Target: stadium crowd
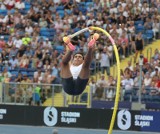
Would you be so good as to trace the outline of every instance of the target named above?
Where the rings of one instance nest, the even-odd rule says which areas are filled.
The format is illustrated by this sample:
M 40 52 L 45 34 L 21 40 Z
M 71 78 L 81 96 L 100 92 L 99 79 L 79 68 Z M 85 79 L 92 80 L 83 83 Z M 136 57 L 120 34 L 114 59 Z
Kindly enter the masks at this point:
M 102 28 L 109 32 L 114 39 L 118 49 L 121 59 L 125 59 L 129 55 L 137 52 L 141 52 L 146 44 L 146 42 L 158 39 L 159 35 L 160 23 L 159 24 L 160 2 L 157 0 L 0 0 L 0 54 L 1 76 L 1 81 L 8 82 L 30 83 L 61 84 L 59 73 L 61 66 L 61 61 L 62 57 L 65 52 L 65 47 L 62 38 L 79 30 L 89 26 L 97 26 Z M 104 94 L 104 87 L 115 86 L 116 84 L 116 79 L 111 76 L 110 68 L 114 63 L 114 55 L 112 46 L 109 40 L 102 34 L 98 42 L 97 40 L 97 48 L 91 69 L 92 73 L 96 70 L 102 70 L 102 75 L 100 80 L 98 81 L 91 79 L 89 85 L 93 87 L 94 98 L 101 99 L 113 100 L 115 93 L 114 88 L 108 89 Z M 143 88 L 142 92 L 145 101 L 147 95 L 158 96 L 160 95 L 160 54 L 158 45 L 154 55 L 150 62 L 146 57 L 144 61 L 143 70 Z M 134 67 L 129 60 L 128 66 L 125 70 L 121 70 L 122 86 L 127 93 L 133 90 L 137 90 L 138 84 L 139 78 L 139 65 L 136 61 L 137 57 L 135 56 Z M 76 51 L 81 51 L 85 53 L 87 52 L 87 44 L 88 38 L 93 32 L 85 32 L 85 33 L 73 39 L 72 42 L 76 47 Z M 104 75 L 105 69 L 108 76 L 108 80 L 106 80 Z M 137 44 L 142 46 L 142 50 L 138 48 Z M 133 93 L 137 96 L 137 92 Z M 123 99 L 128 100 L 128 97 Z M 22 95 L 18 93 L 20 97 Z

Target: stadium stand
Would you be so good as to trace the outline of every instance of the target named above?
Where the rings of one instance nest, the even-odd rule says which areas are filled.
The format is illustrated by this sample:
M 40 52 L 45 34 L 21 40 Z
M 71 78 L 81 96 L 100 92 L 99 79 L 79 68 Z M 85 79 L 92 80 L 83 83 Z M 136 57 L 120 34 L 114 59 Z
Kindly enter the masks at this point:
M 117 0 L 112 1 L 98 0 L 53 0 L 44 1 L 38 0 L 22 0 L 22 2 L 15 0 L 13 4 L 9 0 L 0 1 L 1 4 L 0 9 L 0 63 L 1 81 L 4 82 L 7 80 L 10 82 L 24 82 L 46 84 L 60 84 L 60 77 L 59 73 L 62 55 L 65 51 L 65 47 L 62 41 L 62 37 L 71 33 L 73 33 L 81 29 L 92 25 L 100 27 L 108 31 L 114 39 L 117 45 L 122 63 L 122 70 L 123 78 L 126 78 L 125 67 L 128 66 L 128 61 L 132 60 L 132 69 L 128 72 L 132 74 L 130 77 L 134 82 L 132 87 L 136 86 L 135 78 L 137 77 L 139 66 L 133 63 L 133 54 L 136 50 L 136 37 L 140 31 L 145 42 L 145 47 L 143 53 L 147 60 L 144 64 L 143 68 L 144 78 L 146 73 L 148 73 L 145 68 L 146 68 L 148 61 L 150 65 L 149 71 L 152 81 L 158 84 L 160 77 L 158 70 L 158 80 L 155 81 L 155 68 L 159 68 L 159 56 L 160 58 L 159 46 L 157 42 L 155 42 L 159 37 L 160 26 L 159 19 L 160 4 L 159 1 L 151 1 L 141 0 L 137 1 Z M 107 48 L 111 56 L 110 62 L 113 63 L 109 66 L 110 68 L 111 76 L 113 76 L 116 82 L 115 59 L 113 49 L 108 40 L 102 35 L 100 39 L 97 43 L 97 51 L 91 67 L 92 76 L 97 80 L 99 80 L 101 74 L 100 69 L 98 55 L 102 54 L 103 48 Z M 77 49 L 75 50 L 86 52 L 86 43 L 90 35 L 90 31 L 85 33 L 74 39 L 75 44 Z M 151 94 L 147 94 L 142 97 L 142 101 L 148 101 L 159 102 L 158 96 L 160 95 L 159 91 L 159 87 L 156 87 L 156 95 L 150 98 Z M 130 95 L 124 95 L 124 100 L 130 101 Z M 86 101 L 86 91 L 84 95 L 79 101 Z M 134 93 L 132 101 L 137 101 L 137 97 Z M 50 92 L 47 90 L 44 98 L 49 98 L 46 93 Z M 106 78 L 106 83 L 108 83 L 108 77 L 105 72 Z M 18 79 L 19 74 L 22 74 L 22 79 Z M 150 63 L 152 58 L 154 59 L 154 63 Z M 149 48 L 150 46 L 152 49 L 152 54 Z M 106 84 L 105 87 L 110 86 L 110 84 Z M 101 99 L 104 99 L 104 92 Z M 23 77 L 27 75 L 27 80 Z M 125 38 L 121 37 L 126 34 Z M 114 96 L 114 92 L 110 93 Z M 115 99 L 113 96 L 111 100 Z M 134 23 L 133 27 L 131 23 Z

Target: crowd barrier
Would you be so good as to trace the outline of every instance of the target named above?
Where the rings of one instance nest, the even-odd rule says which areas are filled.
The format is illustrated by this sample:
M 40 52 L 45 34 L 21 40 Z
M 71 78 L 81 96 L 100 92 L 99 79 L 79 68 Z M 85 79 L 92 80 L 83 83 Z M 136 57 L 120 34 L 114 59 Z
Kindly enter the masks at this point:
M 77 96 L 72 96 L 68 95 L 64 92 L 61 84 L 51 84 L 19 83 L 0 83 L 0 102 L 3 104 L 27 105 L 37 105 L 38 101 L 40 106 L 44 104 L 47 99 L 51 99 L 51 102 L 47 105 L 43 105 L 45 106 L 56 106 L 57 102 L 61 101 L 61 107 L 74 107 L 101 108 L 111 108 L 114 103 L 115 96 L 116 92 L 116 87 L 112 86 L 106 87 L 101 87 L 97 88 L 93 86 L 87 86 L 85 90 L 81 95 Z M 141 104 L 146 104 L 146 108 L 149 109 L 160 109 L 158 105 L 160 102 L 160 96 L 153 93 L 157 90 L 149 87 L 144 87 L 145 92 L 140 94 L 139 91 L 139 87 L 131 87 L 133 88 L 129 90 L 125 90 L 122 86 L 121 91 L 121 96 L 119 104 L 120 104 L 120 108 L 126 108 L 131 109 L 131 103 L 134 102 L 139 102 L 139 99 Z M 61 97 L 56 97 L 59 95 Z M 125 103 L 126 107 L 124 105 Z
M 102 109 L 96 109 L 70 108 L 48 107 L 25 106 L 9 105 L 0 105 L 0 124 L 10 124 L 41 126 L 47 126 L 51 127 L 55 126 L 60 127 L 68 127 L 83 128 L 104 129 L 108 129 L 111 120 L 112 110 Z M 114 126 L 114 130 L 127 130 L 132 131 L 153 132 L 160 132 L 160 128 L 159 126 L 160 122 L 159 117 L 160 119 L 160 112 L 142 111 L 133 111 L 125 109 L 121 109 L 123 110 L 118 110 L 115 123 Z

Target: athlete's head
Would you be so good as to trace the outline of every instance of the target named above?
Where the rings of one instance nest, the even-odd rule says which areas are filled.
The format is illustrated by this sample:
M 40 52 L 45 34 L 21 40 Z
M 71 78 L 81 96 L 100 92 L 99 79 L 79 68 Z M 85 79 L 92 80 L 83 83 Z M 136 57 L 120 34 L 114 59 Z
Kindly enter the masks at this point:
M 84 56 L 82 52 L 78 52 L 74 54 L 73 57 L 73 63 L 72 61 L 73 65 L 77 66 L 83 63 L 84 59 Z

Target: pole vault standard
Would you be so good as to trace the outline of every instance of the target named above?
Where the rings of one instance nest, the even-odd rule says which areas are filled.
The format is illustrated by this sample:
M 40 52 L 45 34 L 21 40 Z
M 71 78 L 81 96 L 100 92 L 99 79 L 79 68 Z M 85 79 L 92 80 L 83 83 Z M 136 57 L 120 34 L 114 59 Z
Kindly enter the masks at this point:
M 73 38 L 73 37 L 77 36 L 82 33 L 90 30 L 96 30 L 101 32 L 105 34 L 110 40 L 113 46 L 115 55 L 116 56 L 117 72 L 117 80 L 116 93 L 115 102 L 114 100 L 115 104 L 114 102 L 114 107 L 111 120 L 109 129 L 108 134 L 112 134 L 112 132 L 114 125 L 117 112 L 118 108 L 118 106 L 120 98 L 120 80 L 121 82 L 120 75 L 120 63 L 118 51 L 115 43 L 114 40 L 109 33 L 101 28 L 92 26 L 90 27 L 88 27 L 81 30 L 71 35 L 68 35 L 69 38 Z

